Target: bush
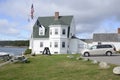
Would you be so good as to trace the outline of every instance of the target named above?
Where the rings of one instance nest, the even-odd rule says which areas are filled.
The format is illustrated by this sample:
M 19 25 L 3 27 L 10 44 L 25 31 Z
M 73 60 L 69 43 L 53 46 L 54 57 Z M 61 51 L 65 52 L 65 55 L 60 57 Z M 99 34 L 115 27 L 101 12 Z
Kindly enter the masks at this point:
M 24 55 L 31 54 L 31 49 L 26 49 L 24 53 Z
M 120 53 L 120 50 L 118 50 L 117 53 Z

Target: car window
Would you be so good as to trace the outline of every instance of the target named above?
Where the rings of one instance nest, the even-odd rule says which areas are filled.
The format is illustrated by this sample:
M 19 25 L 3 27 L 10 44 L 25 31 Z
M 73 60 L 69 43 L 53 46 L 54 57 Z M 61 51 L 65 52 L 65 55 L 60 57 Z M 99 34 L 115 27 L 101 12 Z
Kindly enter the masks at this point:
M 98 50 L 99 48 L 103 48 L 102 47 L 101 45 L 97 45 Z
M 98 50 L 100 48 L 112 48 L 112 46 L 110 45 L 97 45 Z
M 105 45 L 106 48 L 112 48 L 112 46 L 110 45 Z
M 95 46 L 93 46 L 89 49 L 97 49 L 97 48 L 96 44 Z

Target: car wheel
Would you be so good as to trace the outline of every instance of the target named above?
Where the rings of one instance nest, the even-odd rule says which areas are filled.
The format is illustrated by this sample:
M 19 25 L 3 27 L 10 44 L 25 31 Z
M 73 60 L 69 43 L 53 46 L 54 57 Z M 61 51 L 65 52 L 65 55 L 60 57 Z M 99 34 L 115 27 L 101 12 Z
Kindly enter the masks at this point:
M 108 56 L 111 56 L 113 54 L 111 53 L 113 52 L 110 51 L 106 52 L 107 57 Z
M 89 52 L 85 52 L 84 55 L 86 57 L 90 56 Z

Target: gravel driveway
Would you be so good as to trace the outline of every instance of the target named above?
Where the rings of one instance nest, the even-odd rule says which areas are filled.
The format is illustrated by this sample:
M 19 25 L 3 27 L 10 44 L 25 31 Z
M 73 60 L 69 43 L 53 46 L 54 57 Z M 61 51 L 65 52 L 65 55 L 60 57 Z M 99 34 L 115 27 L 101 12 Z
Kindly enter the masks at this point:
M 88 58 L 92 60 L 102 61 L 112 64 L 120 65 L 120 54 L 114 54 L 111 56 L 102 56 L 104 55 L 96 56 L 85 57 L 83 58 Z

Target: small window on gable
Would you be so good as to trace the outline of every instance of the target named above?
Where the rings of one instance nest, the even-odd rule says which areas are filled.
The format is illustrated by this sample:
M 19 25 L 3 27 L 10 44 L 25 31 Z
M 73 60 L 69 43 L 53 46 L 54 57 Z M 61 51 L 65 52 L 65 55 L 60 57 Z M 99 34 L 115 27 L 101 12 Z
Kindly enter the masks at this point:
M 40 30 L 40 35 L 43 35 L 43 30 Z
M 66 34 L 66 30 L 64 29 L 62 29 L 62 34 L 65 35 Z
M 45 29 L 42 25 L 40 28 L 39 26 L 39 35 L 45 35 Z
M 55 33 L 57 36 L 58 32 L 58 29 L 55 29 Z

